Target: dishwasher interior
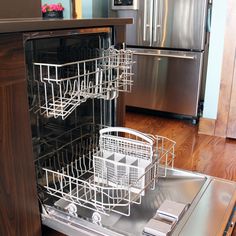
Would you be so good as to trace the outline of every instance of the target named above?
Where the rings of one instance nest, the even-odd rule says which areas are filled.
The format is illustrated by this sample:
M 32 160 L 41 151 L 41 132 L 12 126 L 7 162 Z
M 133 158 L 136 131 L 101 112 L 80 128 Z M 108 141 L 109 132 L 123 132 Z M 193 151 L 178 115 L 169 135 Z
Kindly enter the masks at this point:
M 166 199 L 185 204 L 184 214 L 172 228 L 170 232 L 178 232 L 183 226 L 199 197 L 205 190 L 211 181 L 206 176 L 181 171 L 173 168 L 175 155 L 174 151 L 175 142 L 165 137 L 145 134 L 127 128 L 117 127 L 117 113 L 122 111 L 117 110 L 117 100 L 121 92 L 131 92 L 133 83 L 132 76 L 133 57 L 132 52 L 123 48 L 115 49 L 113 39 L 112 30 L 108 28 L 101 31 L 86 32 L 86 30 L 76 34 L 44 35 L 27 40 L 25 44 L 28 81 L 28 90 L 33 146 L 38 193 L 42 216 L 42 223 L 68 235 L 99 235 L 143 235 L 145 226 L 155 214 L 157 210 Z

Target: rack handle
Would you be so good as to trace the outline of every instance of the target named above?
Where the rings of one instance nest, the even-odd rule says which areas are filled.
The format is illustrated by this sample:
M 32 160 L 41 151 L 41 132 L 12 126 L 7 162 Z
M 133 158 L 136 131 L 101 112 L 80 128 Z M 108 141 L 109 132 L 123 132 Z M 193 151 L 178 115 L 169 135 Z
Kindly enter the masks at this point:
M 131 134 L 137 136 L 141 138 L 147 142 L 151 145 L 155 144 L 154 143 L 154 140 L 145 134 L 136 130 L 130 129 L 132 128 L 120 127 L 110 127 L 102 129 L 98 132 L 100 132 L 100 135 L 102 135 L 106 133 L 115 132 L 121 132 Z

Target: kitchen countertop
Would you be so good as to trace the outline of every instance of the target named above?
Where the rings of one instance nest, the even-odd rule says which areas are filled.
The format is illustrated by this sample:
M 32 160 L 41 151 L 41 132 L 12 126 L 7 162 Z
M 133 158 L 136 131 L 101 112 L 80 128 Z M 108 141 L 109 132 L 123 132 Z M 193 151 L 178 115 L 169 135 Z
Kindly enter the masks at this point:
M 11 18 L 13 19 L 0 19 L 0 33 L 6 33 L 34 31 L 48 30 L 65 29 L 80 28 L 93 27 L 114 26 L 119 25 L 132 24 L 133 20 L 130 18 L 106 18 L 84 19 L 54 19 L 46 20 L 42 18 L 19 18 L 15 19 Z

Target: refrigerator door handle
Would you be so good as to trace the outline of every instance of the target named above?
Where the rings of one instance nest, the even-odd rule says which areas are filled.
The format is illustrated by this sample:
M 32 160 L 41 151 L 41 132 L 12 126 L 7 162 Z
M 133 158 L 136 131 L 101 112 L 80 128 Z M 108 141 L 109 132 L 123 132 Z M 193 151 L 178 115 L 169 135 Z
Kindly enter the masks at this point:
M 160 0 L 154 0 L 154 18 L 153 33 L 153 42 L 156 43 L 156 42 L 161 43 L 159 42 L 160 40 L 160 35 L 158 38 L 157 40 L 157 36 L 158 30 L 157 32 L 158 27 L 159 29 L 161 28 L 160 11 L 161 11 L 160 8 Z
M 160 45 L 161 47 L 162 41 L 161 43 L 162 39 L 163 35 L 162 36 L 163 18 L 164 7 L 163 3 L 164 4 L 163 0 L 159 0 L 159 16 L 158 20 L 159 18 L 159 24 L 158 22 L 159 26 L 159 33 L 158 42 Z
M 152 43 L 152 36 L 153 22 L 153 1 L 151 1 L 150 12 L 150 47 Z
M 143 31 L 144 29 L 143 36 L 143 40 L 144 42 L 147 41 L 147 29 L 149 29 L 149 46 L 151 46 L 152 32 L 152 28 L 153 22 L 152 24 L 153 14 L 153 2 L 152 0 L 150 5 L 150 9 L 149 6 L 148 8 L 147 1 L 149 1 L 151 0 L 144 0 L 144 26 Z M 150 14 L 149 15 L 149 20 L 148 17 L 148 10 Z
M 162 54 L 148 53 L 134 52 L 134 55 L 150 56 L 159 57 L 164 57 L 173 58 L 186 59 L 193 60 L 197 57 L 193 56 L 182 55 L 166 54 Z
M 146 36 L 147 22 L 147 0 L 144 0 L 144 20 L 143 35 L 143 41 L 146 41 Z

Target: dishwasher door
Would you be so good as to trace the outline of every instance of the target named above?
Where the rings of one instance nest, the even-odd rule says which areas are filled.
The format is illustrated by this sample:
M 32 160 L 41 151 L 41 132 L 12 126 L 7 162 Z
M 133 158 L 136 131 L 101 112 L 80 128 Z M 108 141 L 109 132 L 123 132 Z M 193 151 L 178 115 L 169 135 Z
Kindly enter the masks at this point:
M 155 215 L 157 210 L 165 199 L 189 205 L 181 218 L 174 227 L 171 233 L 172 236 L 198 236 L 213 235 L 218 236 L 227 235 L 224 231 L 229 232 L 235 222 L 230 213 L 234 212 L 236 196 L 236 183 L 234 182 L 183 170 L 175 169 L 167 169 L 166 178 L 160 178 L 156 184 L 155 189 L 148 191 L 143 198 L 141 204 L 133 204 L 130 216 L 126 216 L 112 212 L 107 215 L 100 215 L 89 209 L 78 206 L 78 217 L 63 212 L 58 208 L 45 205 L 45 209 L 42 214 L 42 223 L 47 226 L 65 234 L 71 236 L 142 236 L 144 228 L 150 219 Z M 62 205 L 68 202 L 62 199 L 58 201 Z
M 131 48 L 134 52 L 134 59 L 136 62 L 134 65 L 134 84 L 132 93 L 126 95 L 126 105 L 136 107 L 178 114 L 186 116 L 197 117 L 201 77 L 202 73 L 203 56 L 203 52 L 196 52 L 176 51 L 166 50 Z

